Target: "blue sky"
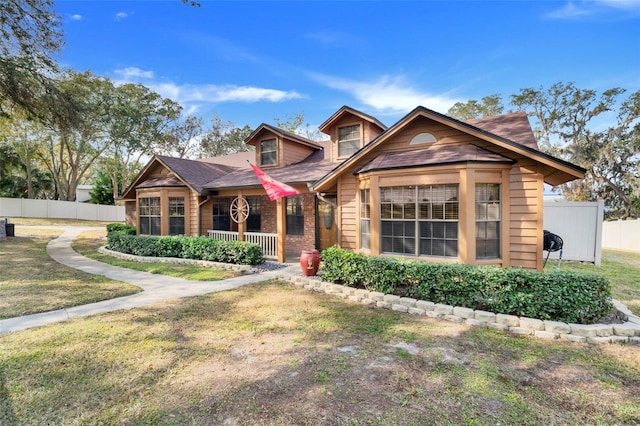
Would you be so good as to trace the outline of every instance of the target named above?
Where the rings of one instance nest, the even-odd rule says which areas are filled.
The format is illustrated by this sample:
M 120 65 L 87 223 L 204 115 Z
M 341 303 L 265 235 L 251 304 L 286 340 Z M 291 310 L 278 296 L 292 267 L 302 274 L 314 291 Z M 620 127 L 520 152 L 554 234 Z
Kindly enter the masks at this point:
M 176 0 L 152 1 L 57 1 L 55 6 L 64 23 L 66 45 L 59 58 L 62 65 L 80 71 L 89 70 L 118 82 L 139 82 L 181 103 L 187 112 L 207 118 L 215 114 L 240 126 L 272 122 L 304 111 L 306 122 L 317 127 L 344 104 L 372 115 L 389 126 L 419 104 L 443 113 L 454 103 L 498 93 L 505 99 L 525 87 L 545 88 L 558 81 L 573 82 L 579 87 L 599 90 L 622 86 L 630 92 L 640 89 L 640 0 L 562 1 L 322 1 L 201 1 L 202 8 L 189 7 Z

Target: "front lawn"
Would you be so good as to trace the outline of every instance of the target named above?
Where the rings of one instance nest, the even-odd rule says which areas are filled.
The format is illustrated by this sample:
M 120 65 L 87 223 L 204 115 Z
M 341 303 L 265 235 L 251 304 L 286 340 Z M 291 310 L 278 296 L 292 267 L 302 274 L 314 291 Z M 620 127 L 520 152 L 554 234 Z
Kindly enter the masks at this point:
M 0 264 L 2 268 L 0 279 L 0 319 L 55 310 L 133 294 L 141 291 L 140 287 L 99 276 L 91 275 L 60 264 L 51 259 L 46 252 L 46 246 L 51 237 L 14 237 L 0 243 Z
M 640 420 L 640 359 L 637 346 L 591 345 L 513 336 L 501 332 L 352 304 L 333 296 L 296 289 L 287 284 L 272 282 L 246 286 L 230 291 L 165 302 L 138 309 L 108 313 L 0 336 L 0 425 L 50 424 L 163 425 L 211 424 L 222 425 L 457 425 L 638 424 Z

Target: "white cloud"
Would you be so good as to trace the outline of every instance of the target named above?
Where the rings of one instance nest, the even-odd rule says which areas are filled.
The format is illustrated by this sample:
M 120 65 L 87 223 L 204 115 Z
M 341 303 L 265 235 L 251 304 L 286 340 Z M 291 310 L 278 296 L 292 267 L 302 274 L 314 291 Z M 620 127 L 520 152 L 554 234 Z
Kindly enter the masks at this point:
M 153 71 L 146 71 L 136 67 L 127 67 L 123 69 L 119 69 L 115 70 L 115 73 L 120 76 L 125 80 L 129 81 L 133 78 L 141 78 L 150 79 L 154 77 Z
M 620 9 L 631 10 L 636 10 L 636 11 L 640 10 L 640 2 L 637 0 L 596 0 L 596 2 L 602 5 Z
M 187 112 L 192 113 L 202 106 L 209 104 L 232 102 L 248 103 L 265 102 L 270 102 L 274 103 L 303 98 L 303 95 L 295 91 L 289 91 L 251 86 L 240 86 L 231 84 L 225 85 L 205 84 L 207 85 L 184 84 L 180 85 L 170 81 L 153 81 L 155 76 L 153 71 L 145 70 L 135 67 L 129 67 L 115 70 L 114 73 L 120 77 L 115 80 L 115 84 L 136 83 L 142 81 L 144 85 L 164 97 L 169 98 L 181 104 Z
M 565 5 L 561 8 L 551 12 L 552 13 L 547 14 L 547 17 L 555 19 L 571 19 L 579 17 L 591 15 L 593 11 L 581 5 L 579 6 L 574 3 L 570 1 Z
M 74 14 L 70 16 L 70 19 L 73 21 L 80 21 L 82 19 L 82 15 L 78 14 Z
M 152 83 L 151 87 L 163 96 L 173 99 L 184 105 L 192 103 L 206 103 L 239 102 L 251 103 L 258 102 L 281 102 L 289 100 L 302 98 L 302 95 L 294 91 L 287 91 L 249 86 L 225 85 L 179 85 L 170 82 L 153 85 Z
M 418 106 L 422 106 L 445 114 L 451 106 L 459 100 L 443 95 L 428 93 L 414 88 L 407 84 L 402 76 L 383 76 L 374 81 L 368 81 L 352 80 L 320 74 L 311 74 L 311 78 L 328 87 L 348 93 L 364 104 L 372 107 L 379 111 L 392 113 L 403 112 L 408 112 Z
M 115 16 L 114 20 L 116 21 L 120 21 L 120 20 L 128 18 L 129 14 L 130 13 L 124 12 L 118 12 Z
M 556 19 L 576 19 L 585 17 L 603 15 L 620 14 L 621 11 L 626 18 L 640 14 L 640 1 L 636 0 L 612 0 L 576 1 L 570 0 L 560 8 L 551 12 L 546 15 L 547 18 Z

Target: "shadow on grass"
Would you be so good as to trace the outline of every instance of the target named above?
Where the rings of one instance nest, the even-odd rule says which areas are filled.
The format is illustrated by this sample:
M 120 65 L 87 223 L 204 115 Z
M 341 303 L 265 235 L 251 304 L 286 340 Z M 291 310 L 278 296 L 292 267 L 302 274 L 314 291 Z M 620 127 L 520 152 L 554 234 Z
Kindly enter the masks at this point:
M 541 341 L 522 337 L 347 303 L 332 296 L 308 292 L 274 282 L 253 285 L 230 291 L 163 303 L 142 309 L 106 314 L 0 338 L 0 349 L 9 355 L 0 370 L 6 376 L 1 387 L 14 421 L 25 424 L 69 422 L 99 424 L 325 424 L 575 424 L 588 423 L 629 424 L 640 421 L 640 365 L 634 348 Z

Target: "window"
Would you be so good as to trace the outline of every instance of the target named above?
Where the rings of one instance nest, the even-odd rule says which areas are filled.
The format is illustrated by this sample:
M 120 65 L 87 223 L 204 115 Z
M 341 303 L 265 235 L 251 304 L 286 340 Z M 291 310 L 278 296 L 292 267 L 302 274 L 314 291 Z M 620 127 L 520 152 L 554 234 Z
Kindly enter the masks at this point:
M 360 147 L 360 125 L 353 125 L 351 126 L 340 127 L 338 130 L 338 156 L 340 157 L 349 156 L 356 152 Z
M 260 142 L 261 165 L 277 165 L 277 148 L 276 139 L 270 139 L 268 140 L 264 140 Z
M 160 198 L 158 197 L 139 198 L 139 233 L 143 235 L 161 235 L 161 221 Z
M 370 189 L 361 189 L 360 192 L 360 247 L 363 249 L 370 249 Z
M 286 235 L 304 235 L 304 214 L 303 197 L 295 196 L 295 197 L 286 197 Z
M 184 197 L 169 197 L 169 235 L 185 235 L 185 204 Z
M 253 197 L 247 197 L 246 199 L 249 205 L 249 215 L 247 219 L 247 232 L 261 232 L 261 197 L 255 196 Z
M 420 133 L 415 136 L 414 136 L 410 142 L 410 145 L 414 145 L 425 144 L 436 142 L 436 140 L 437 140 L 433 134 L 429 133 Z
M 501 219 L 500 186 L 499 184 L 476 184 L 475 192 L 476 232 L 476 259 L 493 259 L 500 258 L 500 223 Z
M 454 257 L 458 257 L 458 220 L 459 216 L 458 185 L 431 185 L 425 186 L 386 187 L 380 189 L 381 227 L 381 251 L 386 253 L 405 254 L 403 255 Z
M 219 230 L 230 231 L 231 229 L 230 207 L 231 199 L 227 197 L 221 197 L 213 199 L 213 230 Z

